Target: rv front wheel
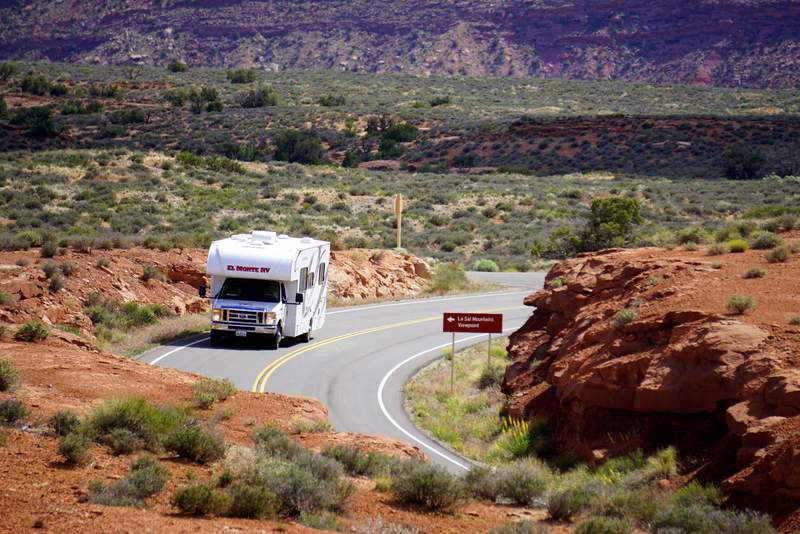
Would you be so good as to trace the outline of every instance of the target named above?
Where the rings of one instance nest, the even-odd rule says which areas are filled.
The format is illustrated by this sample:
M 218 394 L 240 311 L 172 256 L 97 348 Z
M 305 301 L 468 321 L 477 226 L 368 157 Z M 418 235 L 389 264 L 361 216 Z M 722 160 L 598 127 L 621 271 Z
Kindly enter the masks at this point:
M 270 341 L 270 349 L 278 349 L 280 345 L 282 338 L 282 330 L 280 324 L 279 324 L 274 335 Z
M 213 346 L 220 345 L 222 340 L 222 332 L 214 330 L 211 330 L 210 335 L 210 344 Z

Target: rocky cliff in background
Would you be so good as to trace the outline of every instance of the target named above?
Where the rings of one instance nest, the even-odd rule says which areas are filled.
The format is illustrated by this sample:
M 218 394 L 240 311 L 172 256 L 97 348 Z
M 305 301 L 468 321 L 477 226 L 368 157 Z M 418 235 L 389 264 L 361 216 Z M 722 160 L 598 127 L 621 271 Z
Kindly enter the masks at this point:
M 0 58 L 119 64 L 134 63 L 165 65 L 171 58 L 181 58 L 194 67 L 245 66 L 266 69 L 317 69 L 445 75 L 539 76 L 578 79 L 616 79 L 648 82 L 756 87 L 796 88 L 800 82 L 800 3 L 796 0 L 705 0 L 701 1 L 591 0 L 504 0 L 483 3 L 475 0 L 325 1 L 290 2 L 285 0 L 248 1 L 232 0 L 176 1 L 121 0 L 113 2 L 65 0 L 6 1 L 0 11 Z
M 509 354 L 511 359 L 502 388 L 510 397 L 508 409 L 515 416 L 548 421 L 561 451 L 591 463 L 640 448 L 649 451 L 670 445 L 678 446 L 685 470 L 702 479 L 717 482 L 737 505 L 768 510 L 780 524 L 798 526 L 800 506 L 800 326 L 790 324 L 800 311 L 796 289 L 800 283 L 800 257 L 796 254 L 786 263 L 767 263 L 761 250 L 722 256 L 715 268 L 704 252 L 668 252 L 660 249 L 609 251 L 562 262 L 547 276 L 547 287 L 527 297 L 526 304 L 537 308 L 525 326 L 510 337 Z M 731 315 L 725 307 L 734 292 L 754 297 L 756 309 L 744 315 Z M 743 279 L 744 272 L 756 265 L 767 271 L 764 278 Z

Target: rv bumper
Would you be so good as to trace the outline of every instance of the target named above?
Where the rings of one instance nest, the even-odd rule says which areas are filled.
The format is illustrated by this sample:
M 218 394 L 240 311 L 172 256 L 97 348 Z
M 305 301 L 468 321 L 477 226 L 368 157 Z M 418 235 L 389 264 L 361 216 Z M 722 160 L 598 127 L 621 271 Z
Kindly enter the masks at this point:
M 274 334 L 276 330 L 276 325 L 242 325 L 219 322 L 212 322 L 211 327 L 212 330 L 229 331 L 239 331 L 269 334 Z

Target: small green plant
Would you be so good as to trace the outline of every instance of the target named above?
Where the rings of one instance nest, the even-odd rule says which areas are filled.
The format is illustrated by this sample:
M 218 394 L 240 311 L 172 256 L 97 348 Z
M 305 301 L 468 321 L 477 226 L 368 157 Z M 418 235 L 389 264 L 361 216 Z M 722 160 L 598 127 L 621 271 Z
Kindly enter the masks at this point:
M 574 530 L 575 534 L 628 534 L 632 532 L 632 527 L 626 521 L 619 519 L 604 517 L 590 517 L 583 520 L 576 525 Z
M 63 274 L 68 277 L 73 275 L 78 271 L 78 267 L 72 262 L 66 261 L 61 264 L 60 270 Z
M 657 276 L 653 276 L 649 278 L 648 278 L 646 282 L 645 283 L 645 287 L 649 289 L 650 288 L 654 287 L 662 283 L 663 282 L 663 278 Z
M 321 454 L 326 457 L 334 459 L 342 465 L 347 473 L 354 476 L 364 476 L 375 477 L 385 475 L 396 465 L 398 461 L 387 455 L 373 452 L 363 453 L 359 448 L 341 445 L 326 447 Z
M 4 359 L 0 359 L 0 391 L 4 392 L 13 390 L 19 386 L 19 374 L 15 366 L 10 360 Z
M 236 388 L 232 381 L 228 379 L 216 379 L 204 378 L 193 384 L 193 398 L 197 406 L 204 409 L 208 408 L 216 402 L 222 402 L 226 400 L 236 392 Z
M 50 279 L 48 287 L 51 292 L 57 292 L 64 288 L 65 283 L 64 278 L 60 274 L 56 273 Z
M 714 262 L 712 263 L 711 264 L 711 268 L 717 270 L 719 270 L 723 268 L 724 267 L 724 263 L 722 262 Z
M 765 254 L 765 258 L 768 262 L 773 263 L 780 263 L 785 262 L 789 259 L 791 255 L 791 251 L 788 245 L 782 244 L 777 246 Z
M 521 457 L 527 455 L 531 449 L 531 439 L 530 426 L 528 422 L 521 419 L 510 416 L 503 419 L 501 426 L 501 435 L 495 445 L 495 447 L 507 453 L 513 458 Z
M 108 268 L 110 265 L 110 261 L 105 257 L 99 257 L 95 264 L 97 268 Z
M 142 280 L 146 282 L 150 280 L 155 280 L 165 282 L 167 278 L 155 265 L 149 265 L 144 268 L 142 276 Z
M 237 483 L 230 487 L 228 491 L 232 499 L 227 515 L 233 517 L 257 519 L 276 516 L 280 508 L 281 502 L 278 496 L 266 487 L 257 485 L 251 485 L 244 483 Z
M 14 299 L 11 294 L 7 293 L 9 292 L 0 291 L 0 306 L 9 306 L 13 304 L 14 303 Z
M 466 489 L 462 481 L 440 466 L 417 460 L 410 460 L 404 463 L 399 473 L 394 476 L 391 485 L 391 490 L 397 499 L 402 503 L 419 505 L 431 510 L 444 511 L 451 510 L 459 506 L 464 500 L 466 496 Z
M 789 324 L 793 326 L 800 326 L 800 315 L 796 316 L 795 316 L 790 319 Z
M 713 256 L 725 254 L 728 252 L 728 248 L 726 244 L 721 243 L 717 243 L 710 246 L 707 251 L 708 255 Z
M 477 387 L 480 389 L 499 388 L 504 378 L 505 372 L 505 366 L 492 363 L 489 363 L 483 367 L 477 382 Z
M 49 330 L 43 323 L 36 321 L 27 321 L 15 332 L 14 339 L 18 341 L 33 342 L 39 342 L 45 340 L 49 335 Z
M 89 502 L 109 506 L 143 506 L 145 499 L 162 491 L 170 476 L 169 470 L 160 463 L 157 458 L 150 455 L 142 455 L 132 465 L 129 473 L 124 479 L 107 486 L 95 480 L 90 486 Z
M 746 295 L 740 295 L 736 294 L 731 297 L 727 305 L 728 312 L 740 315 L 753 310 L 757 307 L 752 296 Z
M 449 292 L 463 290 L 469 287 L 469 281 L 463 268 L 457 264 L 448 262 L 436 264 L 432 278 L 426 290 L 427 292 L 441 294 Z
M 58 252 L 58 245 L 55 241 L 49 240 L 51 241 L 46 241 L 41 245 L 40 252 L 40 256 L 43 258 L 53 258 Z
M 474 262 L 473 267 L 473 271 L 492 272 L 499 272 L 500 269 L 496 262 L 490 259 L 479 259 Z
M 72 465 L 85 465 L 91 461 L 91 455 L 89 449 L 91 442 L 87 435 L 76 430 L 58 439 L 58 451 L 63 457 L 66 463 Z
M 557 289 L 562 287 L 566 285 L 568 283 L 567 282 L 566 278 L 562 277 L 557 277 L 549 282 L 548 287 L 552 289 Z
M 331 432 L 333 429 L 331 425 L 327 421 L 321 420 L 312 420 L 301 418 L 292 421 L 291 426 L 291 431 L 298 434 L 309 433 L 320 433 Z
M 139 440 L 133 432 L 126 428 L 114 428 L 104 437 L 104 441 L 109 447 L 114 455 L 125 455 L 130 454 L 136 450 L 140 444 Z
M 547 499 L 547 506 L 548 516 L 554 520 L 570 520 L 580 512 L 589 502 L 591 497 L 583 488 L 568 488 L 552 492 Z
M 744 274 L 742 278 L 749 279 L 761 278 L 765 276 L 766 272 L 763 268 L 756 267 L 749 268 Z
M 548 526 L 528 520 L 524 520 L 520 521 L 513 521 L 492 529 L 488 534 L 547 534 L 551 531 Z
M 80 425 L 80 420 L 76 413 L 70 410 L 60 410 L 51 416 L 49 420 L 49 424 L 56 436 L 60 437 L 64 437 L 77 430 Z
M 638 318 L 638 314 L 635 310 L 628 308 L 621 310 L 615 315 L 614 322 L 614 328 L 618 330 L 622 330 L 626 325 L 632 322 Z
M 188 65 L 182 61 L 178 59 L 171 59 L 167 66 L 167 70 L 173 73 L 182 73 L 188 71 Z
M 225 515 L 231 506 L 232 499 L 228 494 L 213 487 L 207 484 L 199 483 L 193 483 L 179 488 L 178 488 L 173 496 L 172 501 L 173 505 L 182 513 L 195 516 L 214 515 Z
M 253 83 L 256 79 L 256 72 L 252 70 L 246 69 L 233 69 L 226 72 L 227 78 L 230 83 L 238 84 Z
M 336 532 L 345 532 L 346 528 L 336 516 L 331 514 L 309 513 L 302 513 L 298 519 L 298 523 L 307 527 L 318 530 Z
M 728 250 L 732 253 L 741 253 L 746 252 L 749 248 L 749 244 L 746 240 L 742 239 L 733 239 L 727 243 Z
M 182 457 L 198 463 L 208 463 L 217 460 L 223 456 L 226 448 L 224 440 L 221 435 L 206 429 L 198 424 L 188 424 L 172 432 L 164 441 L 164 447 L 169 451 L 177 454 Z
M 22 402 L 17 399 L 10 398 L 0 401 L 0 422 L 12 424 L 22 419 L 27 416 L 28 412 Z
M 164 437 L 181 426 L 185 419 L 185 413 L 177 408 L 166 406 L 156 406 L 141 398 L 134 397 L 107 401 L 94 409 L 87 419 L 88 425 L 93 435 L 101 439 L 118 427 L 127 429 L 140 439 L 145 448 L 151 450 L 158 450 Z
M 764 250 L 773 248 L 783 243 L 782 239 L 775 233 L 766 231 L 759 231 L 751 236 L 751 248 Z

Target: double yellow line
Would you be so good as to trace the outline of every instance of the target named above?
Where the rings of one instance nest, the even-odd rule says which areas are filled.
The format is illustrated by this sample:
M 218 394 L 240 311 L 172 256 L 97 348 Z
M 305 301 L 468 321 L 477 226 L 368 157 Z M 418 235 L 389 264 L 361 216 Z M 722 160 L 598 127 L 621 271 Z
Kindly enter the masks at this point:
M 425 318 L 394 323 L 353 332 L 341 335 L 308 345 L 290 352 L 269 363 L 265 368 L 260 371 L 255 380 L 251 389 L 252 392 L 265 392 L 267 382 L 276 370 L 291 360 L 305 353 L 333 343 L 372 333 L 436 320 L 441 320 L 442 314 Z M 514 309 L 518 309 L 518 307 L 510 307 L 483 311 L 486 313 L 504 311 Z

